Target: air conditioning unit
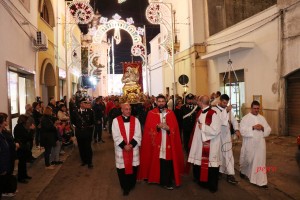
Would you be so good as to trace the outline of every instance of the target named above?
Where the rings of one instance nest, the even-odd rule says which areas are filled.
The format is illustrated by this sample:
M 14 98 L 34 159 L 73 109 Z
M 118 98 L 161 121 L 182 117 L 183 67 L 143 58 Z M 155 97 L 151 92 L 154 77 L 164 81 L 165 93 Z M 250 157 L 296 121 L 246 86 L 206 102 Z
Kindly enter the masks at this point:
M 36 51 L 44 51 L 48 50 L 48 38 L 46 34 L 41 31 L 37 31 L 34 39 L 33 44 L 34 48 L 38 50 Z

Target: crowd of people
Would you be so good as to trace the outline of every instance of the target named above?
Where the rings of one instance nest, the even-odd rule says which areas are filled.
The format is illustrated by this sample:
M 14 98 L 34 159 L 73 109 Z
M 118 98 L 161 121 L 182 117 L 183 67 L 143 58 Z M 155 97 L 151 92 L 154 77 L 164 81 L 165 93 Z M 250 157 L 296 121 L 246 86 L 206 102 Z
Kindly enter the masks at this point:
M 218 92 L 209 96 L 196 96 L 192 94 L 170 96 L 161 94 L 156 97 L 144 95 L 143 102 L 132 104 L 121 102 L 119 96 L 98 97 L 94 98 L 83 95 L 80 91 L 67 102 L 65 97 L 60 102 L 51 97 L 47 106 L 38 97 L 36 102 L 26 105 L 26 113 L 19 116 L 17 124 L 10 133 L 7 128 L 7 114 L 0 112 L 0 193 L 4 196 L 15 196 L 16 182 L 23 183 L 28 183 L 31 178 L 27 172 L 27 162 L 34 162 L 35 158 L 32 155 L 32 148 L 44 148 L 45 169 L 50 170 L 63 163 L 60 159 L 60 155 L 64 153 L 62 147 L 72 144 L 77 143 L 82 166 L 86 165 L 90 169 L 94 168 L 92 143 L 105 143 L 102 136 L 103 130 L 107 130 L 114 142 L 116 166 L 121 187 L 125 196 L 135 187 L 136 180 L 146 181 L 150 183 L 156 183 L 169 190 L 181 185 L 181 174 L 190 172 L 188 168 L 192 168 L 194 182 L 214 193 L 218 190 L 218 179 L 225 174 L 228 182 L 232 184 L 238 184 L 235 178 L 233 152 L 233 135 L 239 139 L 242 135 L 243 141 L 240 158 L 240 176 L 263 188 L 267 188 L 267 174 L 256 169 L 266 166 L 266 151 L 264 138 L 270 134 L 271 129 L 264 117 L 259 114 L 260 103 L 256 101 L 252 101 L 250 113 L 243 117 L 239 126 L 232 109 L 229 96 Z M 17 177 L 15 181 L 13 174 L 15 160 L 18 160 L 18 168 Z

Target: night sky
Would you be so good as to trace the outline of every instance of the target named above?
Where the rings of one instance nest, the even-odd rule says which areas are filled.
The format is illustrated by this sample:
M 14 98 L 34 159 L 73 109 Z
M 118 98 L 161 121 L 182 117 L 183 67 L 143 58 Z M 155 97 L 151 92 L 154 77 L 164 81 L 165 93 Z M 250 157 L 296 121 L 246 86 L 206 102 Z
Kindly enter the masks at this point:
M 128 0 L 122 4 L 118 4 L 118 0 L 90 0 L 90 5 L 95 9 L 93 10 L 98 10 L 103 17 L 107 17 L 109 21 L 115 13 L 118 13 L 126 22 L 126 18 L 132 17 L 134 21 L 134 26 L 141 27 L 146 26 L 146 34 L 148 54 L 150 53 L 149 45 L 149 41 L 159 33 L 159 26 L 157 25 L 150 24 L 147 20 L 145 16 L 145 12 L 148 5 L 149 5 L 148 0 Z M 125 31 L 121 30 L 121 37 L 122 41 L 119 45 L 115 45 L 115 74 L 122 74 L 123 72 L 121 62 L 127 62 L 132 60 L 131 52 L 132 40 L 129 34 Z M 138 61 L 142 59 L 139 57 L 133 57 L 133 61 Z M 110 39 L 113 34 L 113 30 L 108 33 Z

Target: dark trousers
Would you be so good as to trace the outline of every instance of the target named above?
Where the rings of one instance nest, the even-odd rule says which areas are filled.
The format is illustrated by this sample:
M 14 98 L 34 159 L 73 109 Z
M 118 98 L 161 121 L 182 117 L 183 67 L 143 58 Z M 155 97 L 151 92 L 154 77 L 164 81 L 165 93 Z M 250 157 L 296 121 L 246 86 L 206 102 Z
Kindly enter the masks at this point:
M 84 130 L 77 130 L 76 128 L 76 134 L 78 146 L 79 151 L 80 155 L 80 156 L 82 163 L 87 164 L 92 164 L 92 158 L 93 154 L 91 145 L 92 139 L 92 137 L 93 129 L 91 128 Z
M 52 146 L 46 145 L 44 147 L 45 151 L 44 152 L 45 165 L 46 167 L 50 166 L 50 156 L 52 148 Z
M 172 181 L 173 181 L 174 174 L 173 169 L 173 161 L 171 160 L 160 159 L 160 185 L 165 186 L 171 186 L 173 185 Z
M 118 177 L 119 179 L 120 185 L 123 190 L 128 192 L 135 187 L 136 183 L 137 171 L 138 167 L 136 166 L 137 167 L 133 167 L 133 174 L 125 174 L 125 168 L 121 169 L 119 169 L 117 168 Z
M 201 186 L 209 189 L 210 191 L 214 192 L 218 190 L 218 181 L 219 171 L 219 167 L 209 167 L 208 172 L 208 182 L 200 182 L 200 180 L 201 166 L 197 165 L 193 165 L 193 176 L 195 181 Z
M 94 141 L 98 141 L 96 140 L 101 141 L 102 139 L 102 122 L 101 124 L 97 124 L 95 125 L 94 134 Z
M 1 198 L 3 193 L 12 193 L 16 192 L 17 186 L 17 181 L 15 176 L 8 174 L 4 174 L 6 175 L 0 175 L 0 200 Z
M 189 147 L 188 147 L 190 139 L 190 134 L 191 136 L 192 130 L 190 129 L 183 129 L 183 139 L 184 149 L 187 154 L 189 153 Z
M 28 151 L 20 149 L 17 153 L 18 155 L 19 162 L 18 163 L 18 179 L 20 180 L 24 179 L 28 176 L 27 171 L 27 166 L 26 164 L 29 156 L 31 152 L 28 149 Z
M 103 128 L 106 128 L 107 124 L 108 118 L 105 114 L 103 117 Z

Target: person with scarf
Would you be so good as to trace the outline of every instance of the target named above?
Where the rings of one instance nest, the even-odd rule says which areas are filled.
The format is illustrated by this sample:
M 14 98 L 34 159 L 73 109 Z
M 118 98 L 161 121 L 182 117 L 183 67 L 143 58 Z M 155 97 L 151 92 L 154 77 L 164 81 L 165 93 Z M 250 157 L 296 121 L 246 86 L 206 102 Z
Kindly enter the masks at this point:
M 123 195 L 127 196 L 131 190 L 135 187 L 136 182 L 137 170 L 140 163 L 139 156 L 139 148 L 141 141 L 141 128 L 139 120 L 135 117 L 131 116 L 131 108 L 130 104 L 126 103 L 121 106 L 122 115 L 115 118 L 112 123 L 112 134 L 114 142 L 115 152 L 116 166 L 120 184 L 123 191 Z
M 166 108 L 166 98 L 162 95 L 157 96 L 157 107 L 150 111 L 148 113 L 143 134 L 141 149 L 141 154 L 140 161 L 141 159 L 140 170 L 138 176 L 138 180 L 146 180 L 150 183 L 157 183 L 169 190 L 173 190 L 173 178 L 176 186 L 180 186 L 181 182 L 181 178 L 180 175 L 183 174 L 184 168 L 184 159 L 180 136 L 180 134 L 176 117 L 173 111 Z
M 201 112 L 197 120 L 197 124 L 194 131 L 191 147 L 188 158 L 188 162 L 193 164 L 193 172 L 194 180 L 202 186 L 209 189 L 213 193 L 218 190 L 218 181 L 219 167 L 221 163 L 220 158 L 220 129 L 221 125 L 220 120 L 215 111 L 210 108 L 209 103 L 209 96 L 203 96 L 200 101 L 201 101 Z

